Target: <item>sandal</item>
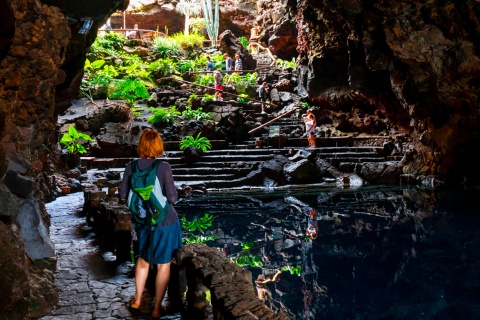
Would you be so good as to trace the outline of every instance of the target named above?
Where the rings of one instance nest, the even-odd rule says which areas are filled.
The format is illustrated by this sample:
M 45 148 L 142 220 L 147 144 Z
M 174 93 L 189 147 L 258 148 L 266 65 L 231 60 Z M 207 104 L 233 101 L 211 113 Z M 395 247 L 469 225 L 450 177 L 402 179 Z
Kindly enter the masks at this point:
M 136 310 L 140 309 L 141 302 L 140 304 L 135 303 L 134 297 L 130 302 L 129 305 L 130 309 L 132 309 Z

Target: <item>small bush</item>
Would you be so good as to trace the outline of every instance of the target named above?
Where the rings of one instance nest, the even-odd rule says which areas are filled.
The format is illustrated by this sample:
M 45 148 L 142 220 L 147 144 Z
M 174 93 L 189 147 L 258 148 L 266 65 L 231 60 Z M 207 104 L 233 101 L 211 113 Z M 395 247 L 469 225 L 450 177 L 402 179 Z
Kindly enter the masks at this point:
M 179 54 L 181 50 L 180 46 L 174 39 L 170 38 L 160 37 L 155 37 L 152 43 L 151 50 L 159 55 L 161 58 L 165 58 L 177 55 Z
M 214 114 L 207 112 L 203 112 L 201 107 L 196 110 L 192 110 L 190 106 L 187 106 L 185 110 L 182 113 L 181 118 L 185 120 L 207 120 L 212 118 Z
M 148 118 L 148 122 L 157 126 L 172 124 L 176 116 L 180 115 L 181 114 L 178 110 L 177 112 L 176 106 L 171 106 L 169 109 L 165 108 L 155 108 L 151 107 L 150 110 L 152 111 L 153 115 Z
M 177 42 L 182 49 L 193 49 L 202 47 L 205 38 L 204 36 L 197 33 L 192 33 L 188 35 L 184 35 L 183 33 L 177 33 L 170 37 Z
M 205 137 L 200 137 L 200 132 L 195 138 L 192 136 L 187 136 L 181 141 L 179 146 L 181 151 L 182 150 L 187 147 L 192 147 L 196 149 L 201 150 L 204 152 L 208 151 L 206 150 L 212 148 L 211 142 Z

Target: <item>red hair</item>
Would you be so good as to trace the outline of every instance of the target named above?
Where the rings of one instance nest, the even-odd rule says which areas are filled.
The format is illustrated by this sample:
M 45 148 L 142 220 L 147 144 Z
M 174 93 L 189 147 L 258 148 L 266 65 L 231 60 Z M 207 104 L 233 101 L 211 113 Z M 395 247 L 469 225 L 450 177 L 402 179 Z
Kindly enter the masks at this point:
M 162 155 L 164 151 L 163 141 L 157 131 L 152 129 L 144 130 L 140 138 L 138 146 L 137 151 L 140 157 L 149 157 L 154 158 Z

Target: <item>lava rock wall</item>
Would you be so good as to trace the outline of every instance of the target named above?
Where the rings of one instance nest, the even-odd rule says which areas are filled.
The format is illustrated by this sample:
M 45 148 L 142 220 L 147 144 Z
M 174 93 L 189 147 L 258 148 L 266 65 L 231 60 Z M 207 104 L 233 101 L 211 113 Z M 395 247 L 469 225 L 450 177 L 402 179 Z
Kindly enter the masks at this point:
M 49 237 L 49 217 L 42 202 L 51 196 L 55 185 L 52 177 L 55 154 L 58 150 L 55 128 L 58 113 L 70 106 L 71 100 L 77 96 L 87 48 L 96 38 L 96 29 L 112 12 L 126 5 L 129 1 L 87 1 L 78 6 L 66 1 L 52 1 L 47 5 L 35 0 L 0 0 L 0 269 L 0 294 L 3 298 L 0 308 L 0 319 L 23 319 L 40 317 L 53 308 L 58 298 L 53 281 L 53 272 L 56 260 L 54 247 Z M 81 27 L 80 20 L 86 16 L 93 20 L 91 31 L 84 34 L 77 33 Z
M 478 167 L 479 154 L 477 146 L 479 141 L 478 110 L 480 89 L 479 84 L 480 4 L 477 0 L 455 1 L 416 1 L 298 0 L 287 3 L 295 19 L 298 32 L 298 67 L 301 81 L 298 92 L 326 110 L 367 114 L 384 120 L 393 131 L 413 134 L 415 148 L 408 152 L 404 162 L 404 172 L 418 176 L 421 180 L 431 176 L 454 183 L 476 180 L 480 171 Z

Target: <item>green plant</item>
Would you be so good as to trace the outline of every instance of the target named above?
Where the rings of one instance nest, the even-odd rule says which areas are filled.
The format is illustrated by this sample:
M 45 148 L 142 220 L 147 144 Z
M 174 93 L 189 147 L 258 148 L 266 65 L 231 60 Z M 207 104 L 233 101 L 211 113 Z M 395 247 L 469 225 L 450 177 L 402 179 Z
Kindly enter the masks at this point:
M 288 265 L 281 268 L 281 271 L 289 271 L 291 275 L 297 274 L 299 277 L 301 274 L 301 266 L 299 266 L 293 267 Z
M 255 244 L 252 240 L 252 242 L 247 241 L 243 243 L 242 246 L 242 250 L 248 250 L 252 248 Z
M 185 110 L 182 113 L 181 118 L 185 120 L 207 120 L 212 118 L 214 114 L 207 112 L 203 112 L 201 107 L 196 110 L 192 110 L 190 106 L 187 106 Z
M 244 47 L 246 48 L 247 47 L 249 43 L 248 39 L 245 38 L 247 37 L 242 36 L 238 38 L 239 41 L 243 46 Z
M 189 221 L 185 218 L 187 217 L 182 217 L 181 224 L 182 228 L 188 230 L 186 231 L 193 232 L 198 231 L 202 233 L 208 228 L 212 226 L 214 218 L 211 214 L 207 213 L 205 213 L 203 217 L 194 219 L 196 220 L 190 221 Z
M 180 143 L 180 150 L 182 150 L 187 147 L 192 147 L 196 149 L 201 150 L 204 152 L 208 151 L 206 150 L 212 148 L 211 142 L 205 137 L 200 137 L 200 133 L 198 133 L 198 134 L 195 138 L 192 136 L 186 136 Z
M 289 68 L 296 69 L 296 63 L 295 58 L 292 58 L 292 61 L 288 61 L 280 59 L 277 59 L 275 63 L 276 65 L 277 66 L 283 68 Z
M 264 265 L 262 264 L 260 256 L 245 255 L 237 258 L 235 261 L 236 264 L 241 267 L 248 267 L 246 266 L 255 267 L 261 267 Z
M 194 83 L 199 84 L 205 86 L 209 86 L 213 87 L 214 83 L 214 75 L 212 74 L 197 74 L 195 78 L 195 79 Z
M 181 222 L 182 229 L 184 230 L 184 234 L 183 241 L 188 244 L 193 243 L 205 243 L 213 240 L 217 237 L 213 235 L 205 235 L 203 234 L 206 230 L 212 226 L 214 218 L 211 214 L 205 213 L 203 217 L 197 218 L 192 221 L 187 221 L 186 217 L 182 217 Z M 191 233 L 196 232 L 202 233 L 196 235 Z
M 176 116 L 180 115 L 181 114 L 178 110 L 177 112 L 176 106 L 171 106 L 169 109 L 165 108 L 155 108 L 151 107 L 150 110 L 152 111 L 153 115 L 148 118 L 148 122 L 157 126 L 159 126 L 167 124 L 172 124 Z
M 211 101 L 213 101 L 215 96 L 216 95 L 206 94 L 202 97 L 202 100 L 206 102 Z
M 123 73 L 125 75 L 130 78 L 136 78 L 140 79 L 149 85 L 152 85 L 151 74 L 149 70 L 149 65 L 136 55 L 123 55 L 122 58 L 122 64 L 119 68 Z
M 119 80 L 115 81 L 115 85 L 114 90 L 109 96 L 109 98 L 114 99 L 121 99 L 125 101 L 129 106 L 133 106 L 134 102 L 139 98 L 149 98 L 150 95 L 144 83 L 138 79 L 134 78 L 125 78 L 127 79 Z
M 157 78 L 170 76 L 171 75 L 176 73 L 177 72 L 177 68 L 175 62 L 170 58 L 166 58 L 164 59 L 159 59 L 151 63 L 150 62 L 149 69 L 150 69 L 153 76 Z
M 238 98 L 237 96 L 237 102 L 244 104 L 248 103 L 249 100 L 245 98 L 247 98 L 250 97 L 246 94 L 240 94 Z
M 60 143 L 66 146 L 69 153 L 72 154 L 76 154 L 78 153 L 83 154 L 87 152 L 84 146 L 82 145 L 83 141 L 89 141 L 93 139 L 88 135 L 83 133 L 79 133 L 75 128 L 74 126 L 70 126 L 68 130 L 68 133 L 65 133 L 62 137 L 60 141 Z
M 159 37 L 155 37 L 152 43 L 151 50 L 156 53 L 157 53 L 160 58 L 165 58 L 177 55 L 180 53 L 180 46 L 175 40 L 171 38 Z
M 194 71 L 201 65 L 198 65 L 196 61 L 192 60 L 178 60 L 176 63 L 176 68 L 177 68 L 179 72 L 184 73 L 190 71 Z
M 192 32 L 193 33 L 199 33 L 206 27 L 205 20 L 202 18 L 193 18 L 191 19 L 190 20 L 190 29 Z
M 95 41 L 90 48 L 89 53 L 86 55 L 89 57 L 103 58 L 110 57 L 114 57 L 119 56 L 121 51 L 123 50 L 123 46 L 126 40 L 124 36 L 116 33 L 106 33 L 106 34 L 98 36 Z
M 200 48 L 202 45 L 205 38 L 203 35 L 197 33 L 193 33 L 188 35 L 186 35 L 182 33 L 175 33 L 171 38 L 175 40 L 180 46 L 183 49 L 191 49 Z

